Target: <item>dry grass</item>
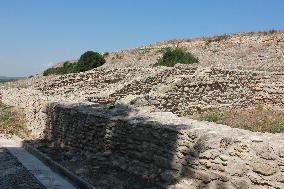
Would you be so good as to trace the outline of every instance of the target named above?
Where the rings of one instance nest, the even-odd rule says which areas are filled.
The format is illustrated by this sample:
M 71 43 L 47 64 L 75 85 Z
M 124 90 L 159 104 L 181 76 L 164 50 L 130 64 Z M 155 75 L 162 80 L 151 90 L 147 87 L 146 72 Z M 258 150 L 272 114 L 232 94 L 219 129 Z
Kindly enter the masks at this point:
M 232 109 L 225 112 L 222 112 L 218 110 L 213 110 L 207 113 L 202 119 L 207 121 L 214 122 L 230 126 L 236 128 L 240 128 L 256 132 L 261 132 L 280 133 L 284 133 L 284 112 L 282 111 L 271 108 L 266 108 L 260 105 L 257 106 L 243 109 Z
M 207 37 L 206 40 L 206 45 L 208 45 L 213 42 L 220 42 L 220 41 L 228 39 L 230 36 L 231 35 L 225 34 L 221 35 L 218 35 L 210 37 Z
M 0 102 L 0 134 L 3 134 L 8 136 L 17 135 L 24 138 L 29 138 L 27 137 L 31 134 L 30 133 L 25 126 L 25 122 L 24 115 L 15 109 L 11 107 L 7 106 Z

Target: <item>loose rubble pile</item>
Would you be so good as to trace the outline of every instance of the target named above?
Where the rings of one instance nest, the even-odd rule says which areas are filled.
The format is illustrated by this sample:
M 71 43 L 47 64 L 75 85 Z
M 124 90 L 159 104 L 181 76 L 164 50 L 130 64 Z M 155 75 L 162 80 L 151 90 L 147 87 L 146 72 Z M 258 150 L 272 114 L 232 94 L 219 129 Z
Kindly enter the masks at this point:
M 83 73 L 44 77 L 36 77 L 19 83 L 18 87 L 0 87 L 0 98 L 3 103 L 24 109 L 29 128 L 39 140 L 34 144 L 39 147 L 42 141 L 51 149 L 59 149 L 61 159 L 56 160 L 86 180 L 100 188 L 213 188 L 284 188 L 284 134 L 257 133 L 206 122 L 195 121 L 186 117 L 197 113 L 201 114 L 213 109 L 240 108 L 261 104 L 272 107 L 283 108 L 284 102 L 284 72 L 276 72 L 256 71 L 260 67 L 268 70 L 281 71 L 283 64 L 283 30 L 268 34 L 263 33 L 253 34 L 239 34 L 217 41 L 205 39 L 173 41 L 161 43 L 140 49 L 134 49 L 118 53 L 110 53 L 107 64 L 100 68 Z M 185 47 L 197 55 L 201 60 L 199 65 L 177 65 L 171 68 L 161 67 L 149 67 L 160 55 L 157 50 L 170 45 L 177 45 Z M 145 55 L 136 65 L 137 57 L 142 50 Z M 254 71 L 245 71 L 237 69 L 240 65 L 242 69 L 253 69 Z M 142 60 L 149 63 L 139 67 Z M 118 61 L 125 62 L 126 66 L 121 66 Z

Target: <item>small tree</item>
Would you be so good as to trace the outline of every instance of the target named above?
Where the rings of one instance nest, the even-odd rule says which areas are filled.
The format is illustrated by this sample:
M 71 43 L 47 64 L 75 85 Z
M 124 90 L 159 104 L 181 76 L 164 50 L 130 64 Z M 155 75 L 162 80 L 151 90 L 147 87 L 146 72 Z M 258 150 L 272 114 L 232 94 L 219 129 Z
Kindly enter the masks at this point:
M 105 62 L 105 61 L 104 57 L 100 54 L 96 52 L 91 51 L 87 51 L 82 55 L 81 56 L 78 62 L 74 63 L 66 62 L 65 61 L 62 67 L 50 68 L 44 71 L 43 75 L 45 76 L 50 75 L 59 75 L 71 73 L 75 73 L 87 71 L 98 67 L 104 64 Z
M 165 48 L 163 51 L 163 56 L 160 58 L 159 58 L 157 62 L 154 66 L 165 66 L 172 67 L 176 64 L 178 63 L 185 64 L 190 64 L 197 63 L 199 62 L 198 58 L 194 57 L 195 56 L 188 52 L 187 53 L 185 49 L 176 47 L 178 48 Z
M 96 68 L 103 65 L 105 63 L 105 59 L 104 58 L 100 53 L 91 51 L 87 51 L 82 55 L 81 56 L 77 64 L 75 66 L 73 71 L 80 72 L 86 71 L 91 69 Z

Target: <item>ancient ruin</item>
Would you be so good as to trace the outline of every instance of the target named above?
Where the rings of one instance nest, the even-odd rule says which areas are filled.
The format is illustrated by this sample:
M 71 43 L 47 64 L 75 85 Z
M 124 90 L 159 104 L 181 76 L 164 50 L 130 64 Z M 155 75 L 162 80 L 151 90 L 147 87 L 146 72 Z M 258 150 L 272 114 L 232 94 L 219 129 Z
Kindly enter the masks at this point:
M 284 107 L 284 73 L 283 69 L 284 51 L 284 31 L 278 31 L 270 33 L 243 33 L 217 38 L 203 38 L 191 40 L 173 40 L 143 47 L 109 54 L 105 65 L 96 69 L 82 73 L 57 76 L 39 76 L 0 87 L 0 100 L 5 104 L 23 109 L 25 113 L 28 127 L 32 132 L 35 140 L 33 144 L 39 148 L 43 143 L 60 151 L 61 155 L 68 158 L 58 161 L 82 178 L 95 186 L 103 188 L 165 188 L 237 188 L 241 189 L 252 188 L 284 188 L 284 133 L 277 134 L 254 132 L 209 122 L 190 119 L 193 114 L 203 114 L 213 109 L 242 108 L 259 104 L 280 109 Z M 170 46 L 184 47 L 200 59 L 200 64 L 188 65 L 178 64 L 174 67 L 151 67 L 161 55 L 160 50 Z

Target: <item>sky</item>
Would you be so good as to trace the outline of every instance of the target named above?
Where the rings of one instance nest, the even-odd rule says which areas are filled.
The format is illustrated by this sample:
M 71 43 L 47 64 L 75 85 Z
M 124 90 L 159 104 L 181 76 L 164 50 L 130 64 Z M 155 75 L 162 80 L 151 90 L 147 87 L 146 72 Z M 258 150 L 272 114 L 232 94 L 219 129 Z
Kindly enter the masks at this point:
M 77 59 L 86 51 L 108 52 L 132 48 L 160 41 L 179 38 L 189 38 L 228 33 L 259 31 L 274 29 L 284 29 L 284 0 L 278 0 L 0 0 L 0 76 L 27 76 L 41 72 L 59 61 Z

